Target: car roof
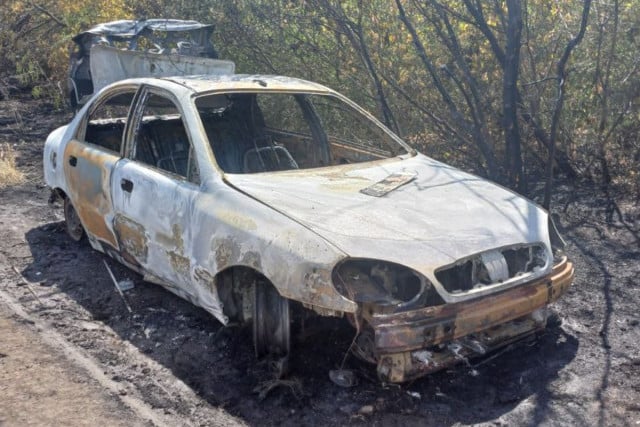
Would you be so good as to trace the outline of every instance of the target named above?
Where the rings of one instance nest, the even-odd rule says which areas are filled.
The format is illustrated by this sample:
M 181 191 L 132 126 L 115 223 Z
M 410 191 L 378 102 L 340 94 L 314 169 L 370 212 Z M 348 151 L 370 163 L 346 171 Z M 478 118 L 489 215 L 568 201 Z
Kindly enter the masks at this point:
M 254 91 L 258 90 L 265 91 L 295 91 L 329 93 L 334 93 L 331 89 L 319 84 L 301 79 L 283 76 L 252 74 L 234 74 L 232 75 L 212 75 L 190 76 L 168 77 L 161 79 L 177 83 L 188 88 L 197 93 L 202 93 L 218 91 Z
M 190 31 L 204 29 L 213 29 L 213 24 L 203 24 L 196 21 L 172 19 L 145 19 L 141 20 L 123 20 L 101 23 L 91 28 L 76 35 L 73 40 L 77 42 L 87 35 L 97 35 L 112 36 L 122 38 L 131 38 L 147 30 L 166 32 L 173 32 Z

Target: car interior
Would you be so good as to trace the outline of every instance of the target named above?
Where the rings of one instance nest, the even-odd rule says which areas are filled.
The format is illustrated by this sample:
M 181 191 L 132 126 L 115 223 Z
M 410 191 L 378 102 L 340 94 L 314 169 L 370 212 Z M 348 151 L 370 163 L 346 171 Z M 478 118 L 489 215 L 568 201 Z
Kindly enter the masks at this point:
M 204 96 L 196 99 L 196 104 L 206 135 L 219 167 L 226 173 L 239 174 L 313 168 L 383 159 L 403 153 L 401 145 L 398 152 L 384 139 L 389 137 L 374 126 L 362 125 L 347 115 L 334 119 L 343 112 L 321 115 L 316 110 L 318 103 L 312 105 L 306 94 L 279 94 L 232 93 Z M 189 138 L 179 110 L 171 100 L 151 93 L 146 100 L 141 119 L 136 129 L 133 159 L 190 180 L 197 173 Z M 114 97 L 91 113 L 85 133 L 85 141 L 119 153 L 128 109 L 134 94 L 133 90 Z
M 297 169 L 305 169 L 382 159 L 396 155 L 384 144 L 378 147 L 361 143 L 356 138 L 342 137 L 334 132 L 336 126 L 328 126 L 317 112 L 306 94 L 271 94 L 239 93 L 206 96 L 196 99 L 196 104 L 209 141 L 219 166 L 225 173 L 251 173 Z M 348 124 L 357 129 L 357 124 L 352 121 Z M 370 139 L 382 139 L 377 134 Z

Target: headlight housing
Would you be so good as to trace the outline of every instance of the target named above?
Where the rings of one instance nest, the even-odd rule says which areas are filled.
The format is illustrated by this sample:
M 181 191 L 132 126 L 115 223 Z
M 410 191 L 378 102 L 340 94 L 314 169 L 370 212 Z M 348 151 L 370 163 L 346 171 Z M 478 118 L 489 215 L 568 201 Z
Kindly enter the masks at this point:
M 337 290 L 346 297 L 378 313 L 392 313 L 411 310 L 431 305 L 438 305 L 444 303 L 429 280 L 421 274 L 407 267 L 394 263 L 372 259 L 354 259 L 350 258 L 339 263 L 333 270 L 332 278 Z

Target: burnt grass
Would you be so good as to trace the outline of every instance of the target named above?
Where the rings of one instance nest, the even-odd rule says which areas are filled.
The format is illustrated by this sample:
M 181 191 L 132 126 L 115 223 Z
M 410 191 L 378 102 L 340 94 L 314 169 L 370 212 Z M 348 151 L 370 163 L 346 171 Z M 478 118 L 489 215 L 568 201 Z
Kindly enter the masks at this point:
M 12 143 L 18 154 L 18 167 L 28 175 L 26 183 L 0 191 L 0 288 L 17 301 L 33 316 L 42 320 L 93 359 L 131 396 L 135 396 L 159 412 L 178 415 L 186 424 L 203 425 L 214 424 L 207 409 L 221 408 L 249 425 L 324 425 L 329 424 L 422 425 L 485 424 L 489 425 L 538 424 L 585 425 L 637 425 L 640 421 L 640 201 L 619 194 L 615 200 L 605 196 L 593 183 L 561 183 L 556 190 L 553 212 L 569 246 L 567 251 L 576 268 L 576 279 L 568 293 L 554 307 L 563 323 L 549 328 L 537 339 L 512 346 L 503 351 L 403 385 L 381 384 L 376 378 L 374 367 L 347 356 L 345 367 L 354 371 L 358 382 L 353 388 L 340 388 L 330 381 L 328 372 L 339 367 L 354 336 L 344 319 L 314 317 L 294 324 L 291 372 L 285 381 L 276 382 L 271 362 L 254 359 L 249 328 L 237 326 L 222 327 L 213 317 L 91 249 L 86 240 L 76 243 L 65 234 L 61 207 L 49 207 L 41 170 L 42 147 L 50 130 L 71 120 L 68 112 L 56 112 L 48 103 L 21 96 L 0 102 L 0 143 Z M 136 286 L 124 294 L 133 312 L 128 313 L 102 262 L 106 259 L 118 279 L 131 278 Z

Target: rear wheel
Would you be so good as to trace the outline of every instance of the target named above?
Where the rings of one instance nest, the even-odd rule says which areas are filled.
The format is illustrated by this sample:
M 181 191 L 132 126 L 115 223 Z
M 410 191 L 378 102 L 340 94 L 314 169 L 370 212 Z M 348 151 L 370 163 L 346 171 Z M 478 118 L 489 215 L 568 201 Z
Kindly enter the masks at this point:
M 84 229 L 82 225 L 79 217 L 69 198 L 67 196 L 64 200 L 64 213 L 66 230 L 68 234 L 73 240 L 77 242 L 81 240 L 84 235 Z
M 255 352 L 257 357 L 268 355 L 279 357 L 287 357 L 290 352 L 290 324 L 289 301 L 281 296 L 275 288 L 269 283 L 263 280 L 258 280 L 254 282 L 253 327 L 253 337 Z

